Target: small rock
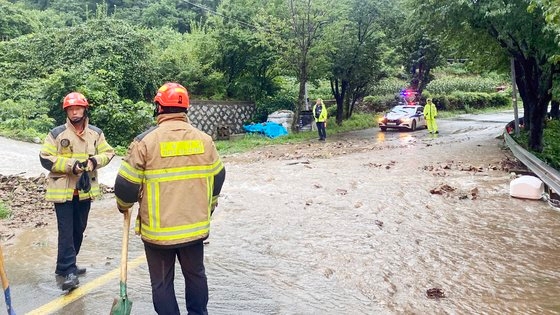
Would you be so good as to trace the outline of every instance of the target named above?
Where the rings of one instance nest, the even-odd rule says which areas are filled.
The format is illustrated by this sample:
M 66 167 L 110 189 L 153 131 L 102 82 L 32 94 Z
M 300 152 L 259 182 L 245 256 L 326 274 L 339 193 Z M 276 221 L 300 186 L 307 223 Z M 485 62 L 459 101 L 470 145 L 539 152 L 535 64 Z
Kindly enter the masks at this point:
M 431 288 L 426 291 L 426 294 L 428 298 L 433 299 L 445 298 L 445 294 L 443 290 L 439 288 Z

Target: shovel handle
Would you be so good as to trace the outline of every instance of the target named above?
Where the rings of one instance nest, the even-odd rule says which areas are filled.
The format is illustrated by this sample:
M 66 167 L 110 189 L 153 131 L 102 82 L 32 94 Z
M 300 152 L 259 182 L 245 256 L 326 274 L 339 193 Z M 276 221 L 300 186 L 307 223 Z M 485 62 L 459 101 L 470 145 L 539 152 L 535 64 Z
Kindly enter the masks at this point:
M 2 284 L 2 287 L 4 290 L 9 287 L 9 282 L 5 271 L 4 264 L 4 260 L 2 250 L 0 246 L 0 276 Z
M 9 315 L 15 315 L 15 313 L 12 307 L 11 302 L 11 296 L 10 292 L 9 283 L 5 270 L 4 263 L 4 259 L 1 247 L 0 248 L 0 275 L 2 286 L 4 292 L 4 296 L 6 305 L 8 312 Z
M 130 213 L 130 209 L 122 213 L 124 214 L 123 227 L 122 245 L 121 254 L 121 261 L 120 280 L 122 283 L 126 283 L 127 277 L 127 269 L 128 247 L 128 243 L 130 224 L 131 218 Z

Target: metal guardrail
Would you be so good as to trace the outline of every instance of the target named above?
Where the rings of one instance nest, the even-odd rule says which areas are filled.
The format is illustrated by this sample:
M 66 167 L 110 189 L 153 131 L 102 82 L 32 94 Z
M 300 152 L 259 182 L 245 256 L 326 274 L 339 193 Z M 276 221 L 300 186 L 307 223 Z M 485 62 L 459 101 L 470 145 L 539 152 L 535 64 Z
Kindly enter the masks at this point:
M 506 129 L 504 132 L 504 137 L 506 144 L 512 152 L 517 159 L 518 159 L 534 173 L 552 190 L 557 194 L 560 194 L 560 172 L 551 167 L 539 159 L 534 155 L 523 148 L 516 143 L 514 139 L 510 136 Z

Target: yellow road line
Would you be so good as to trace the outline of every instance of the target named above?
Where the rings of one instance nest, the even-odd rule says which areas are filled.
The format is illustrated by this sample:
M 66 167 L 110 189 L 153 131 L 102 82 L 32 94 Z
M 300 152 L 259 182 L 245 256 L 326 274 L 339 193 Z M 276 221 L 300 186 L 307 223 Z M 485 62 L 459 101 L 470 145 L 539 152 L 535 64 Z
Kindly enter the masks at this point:
M 95 289 L 120 276 L 120 268 L 111 271 L 73 290 L 69 293 L 54 300 L 28 313 L 29 315 L 34 314 L 41 315 L 50 314 L 61 309 L 62 308 Z M 141 255 L 126 265 L 128 270 L 138 267 L 143 262 L 145 262 L 145 256 Z M 119 290 L 115 290 L 118 294 Z

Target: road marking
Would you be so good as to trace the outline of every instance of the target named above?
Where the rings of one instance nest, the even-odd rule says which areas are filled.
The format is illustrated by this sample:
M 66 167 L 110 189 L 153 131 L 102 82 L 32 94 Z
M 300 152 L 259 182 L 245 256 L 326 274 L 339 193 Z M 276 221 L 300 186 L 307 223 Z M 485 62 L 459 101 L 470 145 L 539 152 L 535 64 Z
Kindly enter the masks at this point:
M 50 314 L 60 309 L 97 288 L 120 276 L 120 267 L 113 270 L 73 290 L 69 293 L 54 300 L 26 314 L 34 315 L 33 314 L 39 315 Z M 144 254 L 127 263 L 127 269 L 132 269 L 138 267 L 142 263 L 146 261 Z M 114 290 L 118 293 L 120 290 Z

